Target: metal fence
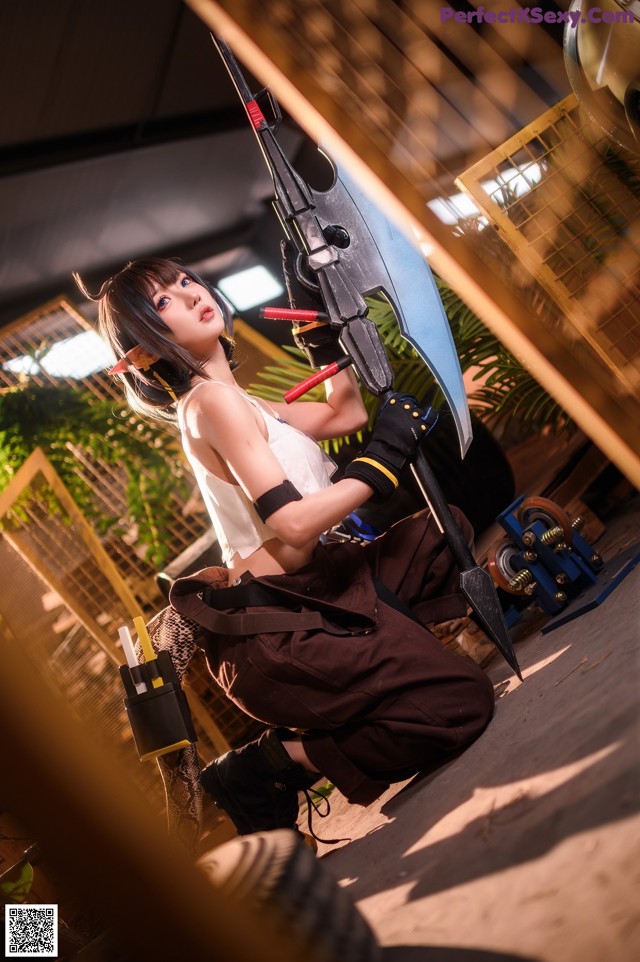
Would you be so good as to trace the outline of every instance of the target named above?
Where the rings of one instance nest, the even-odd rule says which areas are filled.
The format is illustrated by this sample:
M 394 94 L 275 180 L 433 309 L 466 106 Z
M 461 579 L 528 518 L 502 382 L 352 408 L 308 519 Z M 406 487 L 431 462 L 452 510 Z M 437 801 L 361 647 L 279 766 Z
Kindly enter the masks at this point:
M 586 340 L 612 374 L 619 390 L 633 395 L 640 385 L 640 158 L 613 143 L 587 119 L 572 94 L 456 178 L 456 182 L 484 214 L 491 229 L 495 229 L 556 306 L 555 320 L 570 343 Z

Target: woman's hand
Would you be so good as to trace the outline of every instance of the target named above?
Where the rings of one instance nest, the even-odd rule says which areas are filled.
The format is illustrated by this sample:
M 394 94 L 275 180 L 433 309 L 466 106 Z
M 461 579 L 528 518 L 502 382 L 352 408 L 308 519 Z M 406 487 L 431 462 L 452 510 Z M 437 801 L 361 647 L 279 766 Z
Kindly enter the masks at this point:
M 374 491 L 372 501 L 379 502 L 386 500 L 398 488 L 400 474 L 406 465 L 413 462 L 424 439 L 436 422 L 438 416 L 429 408 L 425 410 L 419 406 L 417 400 L 410 395 L 393 394 L 385 402 L 378 413 L 370 441 L 362 454 L 347 466 L 344 478 L 356 478 L 368 484 Z
M 326 402 L 297 401 L 288 405 L 284 402 L 271 402 L 270 406 L 283 420 L 317 440 L 323 440 L 352 435 L 367 425 L 368 417 L 356 378 L 351 370 L 344 370 L 325 382 Z M 323 366 L 343 356 L 344 352 L 338 342 L 338 333 L 325 323 L 301 332 L 294 327 L 294 339 L 299 347 L 304 350 L 313 366 Z M 283 271 L 291 306 L 306 310 L 325 311 L 325 306 L 318 292 L 311 287 L 304 286 L 295 270 L 296 252 L 291 241 L 281 241 Z

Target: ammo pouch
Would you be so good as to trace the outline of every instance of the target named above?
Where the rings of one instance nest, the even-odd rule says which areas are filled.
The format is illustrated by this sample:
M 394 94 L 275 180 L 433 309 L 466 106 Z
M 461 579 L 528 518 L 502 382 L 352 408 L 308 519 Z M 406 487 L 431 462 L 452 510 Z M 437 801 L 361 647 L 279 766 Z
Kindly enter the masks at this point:
M 161 651 L 153 662 L 163 683 L 155 688 L 151 682 L 143 693 L 137 693 L 130 669 L 127 665 L 120 666 L 120 672 L 127 696 L 124 702 L 137 750 L 141 761 L 179 750 L 195 742 L 197 738 L 186 697 L 182 689 L 168 651 Z

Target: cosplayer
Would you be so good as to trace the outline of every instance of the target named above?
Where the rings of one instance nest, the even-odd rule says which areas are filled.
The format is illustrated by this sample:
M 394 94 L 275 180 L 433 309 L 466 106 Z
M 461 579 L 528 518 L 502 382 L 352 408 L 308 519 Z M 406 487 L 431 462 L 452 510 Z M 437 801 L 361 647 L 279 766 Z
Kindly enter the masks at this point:
M 346 369 L 326 383 L 326 401 L 268 404 L 245 393 L 234 379 L 229 309 L 219 293 L 173 261 L 153 258 L 132 263 L 104 284 L 98 296 L 100 330 L 119 360 L 113 371 L 123 379 L 129 402 L 137 411 L 176 423 L 216 533 L 226 567 L 214 567 L 173 583 L 169 607 L 148 625 L 156 647 L 170 646 L 181 672 L 196 646 L 203 649 L 213 678 L 242 710 L 270 727 L 259 739 L 224 755 L 194 775 L 193 759 L 167 789 L 188 808 L 195 778 L 232 820 L 240 834 L 296 825 L 299 793 L 324 775 L 354 804 L 370 804 L 392 783 L 445 763 L 474 741 L 487 725 L 493 710 L 493 687 L 480 667 L 444 649 L 424 625 L 464 615 L 467 609 L 446 544 L 428 510 L 403 520 L 370 544 L 330 542 L 321 536 L 369 499 L 380 502 L 392 495 L 403 467 L 412 461 L 429 428 L 429 418 L 411 397 L 395 395 L 380 408 L 367 448 L 347 466 L 342 479 L 332 484 L 326 458 L 316 441 L 351 434 L 366 425 L 366 413 L 354 375 Z M 331 327 L 316 322 L 294 328 L 294 339 L 317 368 L 343 354 Z M 308 307 L 310 294 L 296 282 L 285 246 L 285 272 L 292 306 Z M 455 516 L 470 541 L 471 528 L 460 512 Z

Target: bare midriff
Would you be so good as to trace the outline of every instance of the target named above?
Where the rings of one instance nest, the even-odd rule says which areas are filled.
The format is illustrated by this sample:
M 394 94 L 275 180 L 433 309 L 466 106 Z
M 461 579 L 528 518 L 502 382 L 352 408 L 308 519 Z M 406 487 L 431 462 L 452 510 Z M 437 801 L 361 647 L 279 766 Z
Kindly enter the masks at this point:
M 316 537 L 302 547 L 296 548 L 286 544 L 279 539 L 275 538 L 268 541 L 246 558 L 241 558 L 238 554 L 234 555 L 229 567 L 229 584 L 249 570 L 254 576 L 278 575 L 292 572 L 308 563 L 318 542 Z

